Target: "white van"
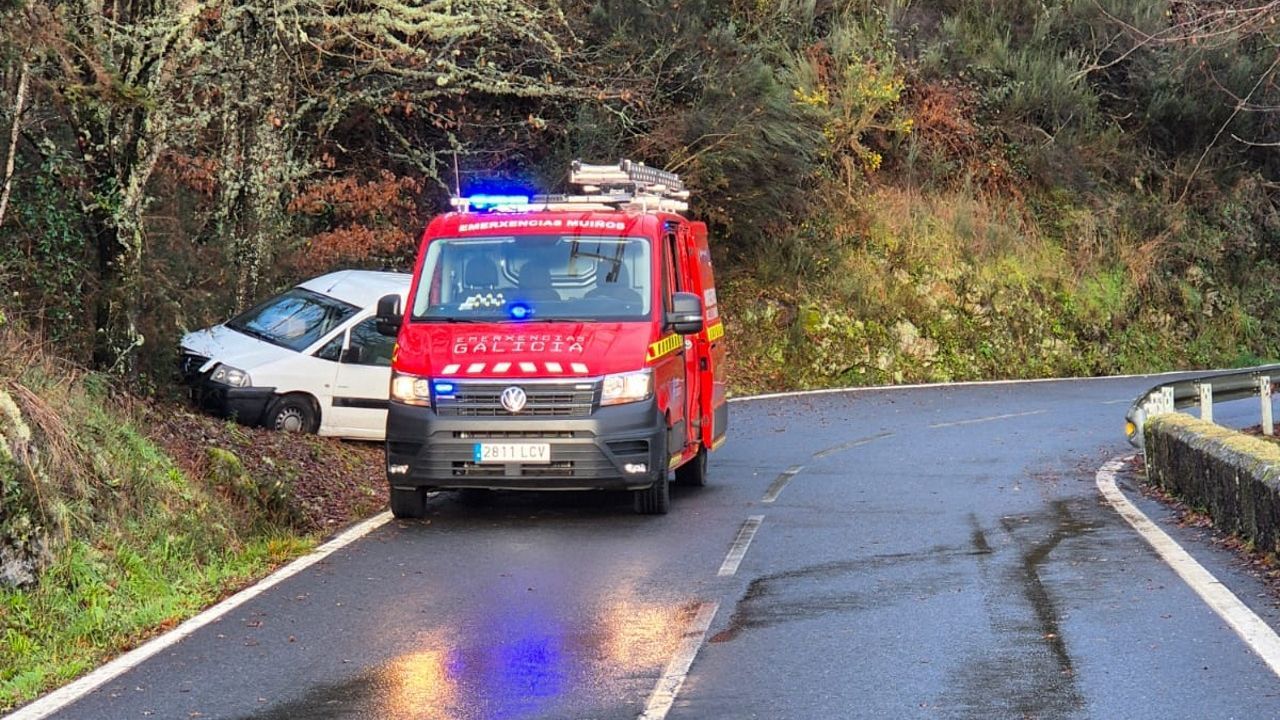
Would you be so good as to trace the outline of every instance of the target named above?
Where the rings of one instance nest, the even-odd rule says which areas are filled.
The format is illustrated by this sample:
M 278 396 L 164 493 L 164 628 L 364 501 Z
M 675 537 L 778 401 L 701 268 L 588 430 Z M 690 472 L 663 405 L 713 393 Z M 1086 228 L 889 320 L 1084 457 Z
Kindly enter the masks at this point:
M 260 424 L 274 429 L 377 441 L 384 439 L 394 339 L 377 331 L 375 313 L 378 299 L 388 294 L 407 295 L 411 278 L 409 274 L 348 270 L 317 277 L 263 302 L 228 322 L 185 335 L 181 341 L 180 370 L 199 406 L 250 425 Z

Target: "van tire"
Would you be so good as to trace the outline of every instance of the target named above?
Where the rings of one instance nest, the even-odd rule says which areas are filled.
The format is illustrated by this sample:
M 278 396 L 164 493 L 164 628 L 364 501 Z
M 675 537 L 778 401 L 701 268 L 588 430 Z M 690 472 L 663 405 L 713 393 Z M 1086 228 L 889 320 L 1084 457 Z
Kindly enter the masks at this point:
M 655 455 L 657 461 L 653 469 L 654 481 L 650 487 L 640 490 L 633 491 L 635 511 L 640 514 L 649 515 L 657 515 L 668 514 L 670 507 L 670 493 L 669 472 L 667 468 L 667 451 L 666 432 L 660 434 L 659 446 Z
M 670 484 L 665 472 L 661 478 L 655 481 L 650 487 L 643 490 L 634 491 L 635 509 L 637 513 L 645 515 L 659 515 L 668 514 L 670 507 Z
M 303 394 L 290 394 L 276 398 L 268 407 L 263 424 L 266 428 L 289 432 L 316 433 L 319 427 L 319 414 L 312 399 Z
M 390 487 L 390 508 L 393 516 L 398 519 L 419 519 L 426 516 L 426 493 L 424 487 L 405 489 Z
M 705 446 L 700 446 L 698 453 L 692 460 L 676 469 L 675 474 L 676 482 L 682 486 L 703 487 L 707 486 L 708 470 L 708 453 Z

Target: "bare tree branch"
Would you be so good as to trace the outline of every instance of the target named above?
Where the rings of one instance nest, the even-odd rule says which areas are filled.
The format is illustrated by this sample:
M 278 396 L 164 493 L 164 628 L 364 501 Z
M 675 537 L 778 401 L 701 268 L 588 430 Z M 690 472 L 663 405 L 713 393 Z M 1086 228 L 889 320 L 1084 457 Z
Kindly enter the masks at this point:
M 1276 58 L 1267 69 L 1260 75 L 1247 95 L 1237 103 L 1232 113 L 1221 125 L 1211 141 L 1203 150 L 1185 184 L 1183 190 L 1176 203 L 1181 204 L 1190 190 L 1191 185 L 1204 161 L 1221 136 L 1240 113 L 1244 105 L 1250 102 L 1256 92 L 1280 65 L 1280 52 Z
M 3 185 L 3 190 L 0 194 L 0 226 L 3 226 L 7 208 L 11 194 L 15 163 L 17 143 L 21 133 L 21 118 L 24 108 L 26 98 L 30 67 L 28 62 L 24 59 L 21 67 L 16 96 Z

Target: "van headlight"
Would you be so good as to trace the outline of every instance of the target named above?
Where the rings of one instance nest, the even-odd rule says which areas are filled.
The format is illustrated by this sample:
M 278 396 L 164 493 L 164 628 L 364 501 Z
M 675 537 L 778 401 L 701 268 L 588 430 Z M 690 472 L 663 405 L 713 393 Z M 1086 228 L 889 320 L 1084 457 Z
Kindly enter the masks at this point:
M 652 395 L 652 369 L 646 369 L 640 371 L 607 375 L 603 379 L 602 386 L 601 405 L 605 406 L 639 401 L 647 399 Z
M 218 364 L 214 369 L 210 377 L 210 381 L 238 388 L 251 386 L 252 382 L 248 373 L 243 370 L 239 369 L 223 364 Z
M 392 376 L 390 395 L 392 400 L 406 404 L 426 406 L 430 405 L 431 395 L 431 384 L 427 378 L 410 374 L 393 371 Z

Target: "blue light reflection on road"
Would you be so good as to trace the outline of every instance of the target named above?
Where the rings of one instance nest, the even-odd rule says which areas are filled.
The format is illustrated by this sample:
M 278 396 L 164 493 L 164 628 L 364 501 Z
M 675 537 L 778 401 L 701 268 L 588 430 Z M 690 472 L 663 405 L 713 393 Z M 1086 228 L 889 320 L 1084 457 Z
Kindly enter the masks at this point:
M 679 639 L 683 613 L 680 607 L 620 603 L 591 618 L 566 618 L 563 608 L 535 605 L 483 613 L 463 636 L 471 638 L 472 644 L 458 645 L 455 635 L 437 630 L 420 636 L 420 650 L 398 658 L 387 666 L 384 713 L 388 716 L 440 720 L 480 718 L 508 719 L 550 716 L 567 701 L 590 689 L 598 689 L 603 677 L 632 678 L 658 674 Z

